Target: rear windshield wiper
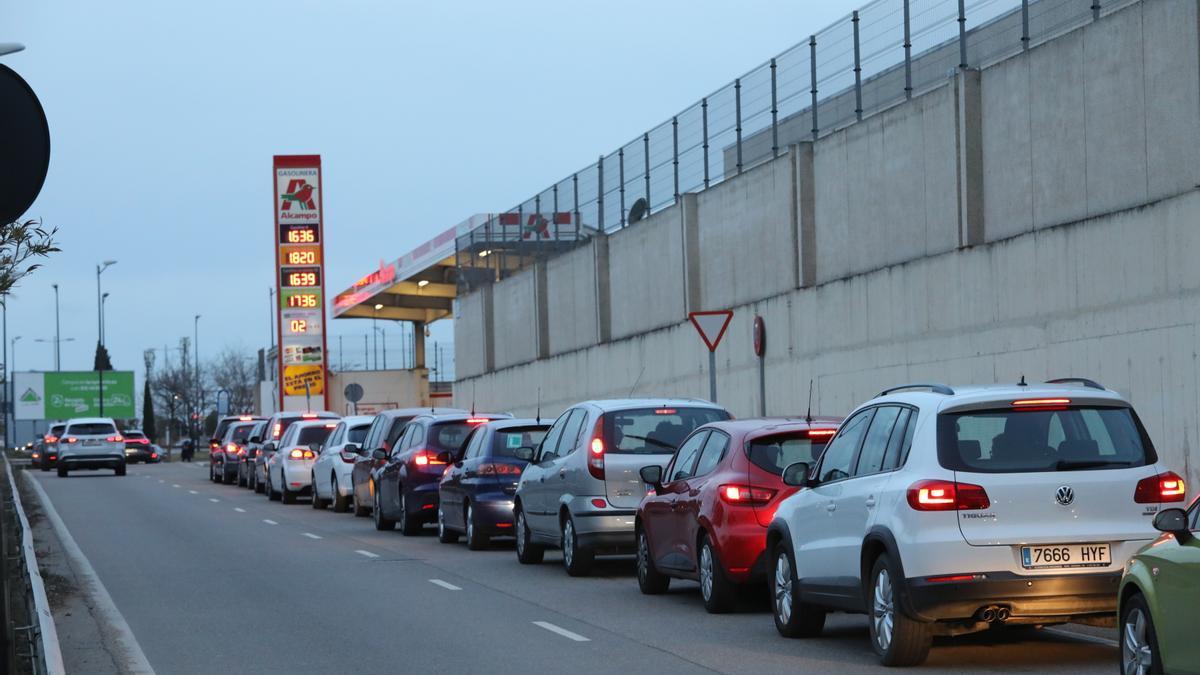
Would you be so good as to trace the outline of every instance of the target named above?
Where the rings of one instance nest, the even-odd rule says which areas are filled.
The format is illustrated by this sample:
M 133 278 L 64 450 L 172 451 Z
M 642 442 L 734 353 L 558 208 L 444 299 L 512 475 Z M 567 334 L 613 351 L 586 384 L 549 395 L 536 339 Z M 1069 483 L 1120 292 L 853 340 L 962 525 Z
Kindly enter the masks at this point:
M 625 434 L 624 437 L 644 441 L 667 449 L 673 451 L 677 449 L 675 446 L 660 440 L 644 436 Z
M 1061 460 L 1054 465 L 1054 469 L 1060 471 L 1083 470 L 1097 468 L 1113 468 L 1133 466 L 1134 462 L 1123 461 L 1089 460 L 1083 461 Z

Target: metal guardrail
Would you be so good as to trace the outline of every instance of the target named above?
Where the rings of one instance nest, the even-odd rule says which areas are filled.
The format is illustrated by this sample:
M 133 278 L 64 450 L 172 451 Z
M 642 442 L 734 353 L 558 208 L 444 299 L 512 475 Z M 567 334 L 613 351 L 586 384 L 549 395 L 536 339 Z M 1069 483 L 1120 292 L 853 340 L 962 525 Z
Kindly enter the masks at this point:
M 3 604 L 7 667 L 8 672 L 31 672 L 40 675 L 64 675 L 65 669 L 57 633 L 45 588 L 38 566 L 30 526 L 20 499 L 10 462 L 5 457 L 4 462 L 10 494 L 3 499 L 3 516 L 0 520 L 0 539 L 3 545 L 1 564 L 3 568 L 4 590 Z
M 456 258 L 467 287 L 492 280 L 579 243 L 598 231 L 612 233 L 677 202 L 681 194 L 705 189 L 786 152 L 787 145 L 818 138 L 940 85 L 960 69 L 985 67 L 1140 0 L 875 0 L 705 97 L 688 108 L 530 198 L 456 239 Z

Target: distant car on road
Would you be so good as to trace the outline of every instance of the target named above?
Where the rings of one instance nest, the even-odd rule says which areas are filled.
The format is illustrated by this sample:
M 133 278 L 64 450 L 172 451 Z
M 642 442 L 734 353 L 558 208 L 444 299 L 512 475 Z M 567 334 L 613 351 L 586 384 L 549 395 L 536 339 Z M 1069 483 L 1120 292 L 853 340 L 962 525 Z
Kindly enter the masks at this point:
M 438 528 L 439 540 L 443 543 L 452 543 L 458 540 L 460 533 L 466 536 L 468 548 L 478 550 L 485 548 L 492 536 L 513 536 L 513 499 L 521 473 L 549 428 L 551 423 L 532 419 L 507 419 L 478 425 L 467 441 L 462 451 L 453 457 L 439 484 Z
M 1120 599 L 1119 616 L 1122 672 L 1139 674 L 1200 672 L 1200 645 L 1195 636 L 1195 620 L 1200 607 L 1200 524 L 1200 498 L 1196 498 L 1187 511 L 1177 508 L 1164 509 L 1155 516 L 1154 527 L 1164 534 L 1137 552 L 1125 568 L 1119 594 Z
M 307 420 L 335 420 L 340 419 L 339 415 L 326 411 L 310 412 L 276 412 L 266 419 L 266 424 L 261 434 L 262 444 L 254 458 L 254 476 L 253 481 L 255 491 L 261 493 L 265 491 L 267 481 L 266 464 L 276 451 L 279 442 L 289 426 L 297 422 Z
M 321 509 L 332 504 L 334 512 L 347 512 L 353 496 L 352 479 L 353 466 L 363 452 L 361 445 L 373 420 L 374 416 L 350 416 L 342 419 L 326 441 L 313 467 L 312 477 L 313 493 L 312 506 Z
M 371 514 L 374 501 L 373 471 L 382 467 L 385 461 L 374 457 L 374 450 L 383 450 L 385 455 L 389 455 L 403 433 L 408 422 L 419 414 L 460 414 L 468 411 L 448 408 L 408 408 L 384 410 L 375 416 L 361 445 L 363 451 L 352 467 L 351 479 L 353 491 L 353 502 L 354 516 L 365 517 Z
M 126 476 L 125 446 L 124 440 L 112 418 L 95 418 L 78 418 L 69 420 L 58 445 L 57 473 L 59 477 L 67 477 L 70 470 L 112 468 L 117 476 Z
M 159 461 L 160 457 L 149 439 L 140 429 L 128 429 L 121 433 L 125 440 L 125 458 L 127 463 L 154 463 Z
M 222 439 L 224 438 L 229 426 L 238 423 L 257 421 L 261 421 L 265 418 L 248 415 L 236 415 L 223 417 L 219 419 L 212 436 L 209 440 L 209 445 L 210 453 L 220 450 Z
M 763 584 L 766 566 L 765 544 L 767 527 L 778 504 L 798 489 L 784 484 L 781 477 L 785 467 L 796 462 L 815 462 L 837 428 L 840 418 L 812 419 L 745 419 L 716 422 L 700 427 L 685 440 L 666 468 L 654 464 L 640 469 L 641 480 L 655 488 L 638 506 L 636 527 L 638 585 L 644 594 L 666 593 L 671 577 L 698 581 L 706 610 L 715 613 L 731 611 L 744 588 Z
M 337 421 L 326 419 L 300 421 L 290 425 L 278 442 L 278 446 L 266 463 L 266 489 L 269 500 L 280 500 L 285 504 L 293 504 L 298 496 L 311 494 L 311 472 L 321 445 L 337 425 Z
M 217 447 L 210 451 L 210 481 L 215 482 L 221 482 L 225 484 L 233 484 L 237 479 L 241 460 L 245 453 L 245 446 L 252 430 L 261 423 L 254 421 L 238 422 L 228 425 Z
M 56 465 L 58 453 L 58 444 L 62 433 L 66 426 L 66 423 L 54 423 L 39 442 L 35 442 L 35 447 L 31 455 L 31 464 L 43 471 L 48 471 Z
M 515 509 L 518 560 L 524 564 L 540 564 L 546 547 L 563 547 L 563 563 L 570 576 L 588 575 L 596 554 L 624 554 L 636 551 L 635 518 L 637 508 L 648 489 L 638 473 L 646 464 L 666 465 L 682 441 L 698 427 L 731 417 L 725 409 L 706 401 L 664 398 L 585 401 L 568 409 L 554 423 L 529 466 L 523 471 L 517 491 Z

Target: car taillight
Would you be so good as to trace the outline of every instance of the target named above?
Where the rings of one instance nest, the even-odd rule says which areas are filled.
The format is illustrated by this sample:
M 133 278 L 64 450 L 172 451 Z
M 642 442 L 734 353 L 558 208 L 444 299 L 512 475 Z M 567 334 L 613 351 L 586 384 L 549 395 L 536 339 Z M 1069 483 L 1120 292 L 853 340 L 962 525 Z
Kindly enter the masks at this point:
M 485 463 L 480 465 L 479 470 L 479 475 L 512 475 L 516 476 L 522 474 L 522 468 L 513 464 L 501 463 Z
M 446 462 L 439 460 L 436 453 L 426 450 L 420 450 L 415 453 L 413 462 L 418 466 L 437 465 L 445 465 Z
M 46 443 L 54 443 L 58 442 L 59 438 L 55 436 L 51 435 L 47 435 L 44 439 Z
M 485 423 L 489 421 L 487 418 L 470 418 L 466 420 L 466 424 L 476 425 Z
M 36 452 L 33 452 L 32 454 L 32 458 L 35 459 L 36 459 L 40 457 L 40 454 Z
M 106 438 L 106 442 L 121 442 L 125 439 L 120 435 L 113 435 Z
M 79 441 L 76 437 L 75 437 L 68 437 L 62 440 L 68 444 L 73 444 Z
M 743 485 L 722 485 L 719 489 L 720 495 L 725 502 L 735 504 L 746 504 L 755 505 L 768 503 L 776 493 L 774 489 Z
M 273 438 L 277 439 L 281 436 L 282 424 L 278 422 L 273 426 L 272 434 Z
M 1134 498 L 1134 502 L 1145 504 L 1167 502 L 1183 502 L 1186 495 L 1186 483 L 1181 477 L 1173 472 L 1168 471 L 1157 475 L 1140 480 L 1136 485 Z
M 311 449 L 306 449 L 294 448 L 289 454 L 289 459 L 296 460 L 313 459 L 315 456 Z
M 226 446 L 226 451 L 232 454 L 236 454 L 238 450 L 238 445 L 231 443 Z
M 911 485 L 907 492 L 908 503 L 914 510 L 923 511 L 971 510 L 989 509 L 990 501 L 984 488 L 978 485 L 940 480 L 924 480 Z
M 157 459 L 158 457 L 158 453 L 154 452 L 151 453 L 151 458 L 153 459 Z
M 605 480 L 605 443 L 602 437 L 603 429 L 603 415 L 597 420 L 588 449 L 587 465 L 590 475 L 599 480 Z
M 220 447 L 220 443 L 217 441 L 210 441 L 210 449 L 213 450 L 218 450 Z

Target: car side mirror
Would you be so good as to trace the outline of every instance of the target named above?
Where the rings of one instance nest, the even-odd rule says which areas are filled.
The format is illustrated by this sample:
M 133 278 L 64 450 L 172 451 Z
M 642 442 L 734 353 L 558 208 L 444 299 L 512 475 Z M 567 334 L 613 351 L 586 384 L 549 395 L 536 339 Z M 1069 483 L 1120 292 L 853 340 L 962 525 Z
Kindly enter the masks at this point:
M 448 464 L 453 461 L 453 457 L 449 451 L 444 451 L 439 453 L 438 453 L 435 459 L 439 462 L 443 464 Z
M 1192 535 L 1189 528 L 1187 514 L 1182 508 L 1171 508 L 1158 512 L 1153 521 L 1153 526 L 1159 531 L 1172 534 L 1183 543 L 1190 540 Z
M 309 444 L 309 448 L 313 453 L 318 454 L 321 452 L 322 447 L 321 443 L 314 442 Z
M 264 454 L 269 453 L 273 453 L 276 449 L 276 445 L 272 442 L 268 442 L 262 446 L 262 450 Z
M 261 437 L 257 436 L 253 436 L 248 439 L 249 444 L 250 443 L 258 444 L 262 442 L 262 441 Z
M 388 455 L 386 451 L 382 449 L 376 449 L 371 453 L 371 457 L 376 460 L 383 461 L 388 459 Z
M 525 461 L 531 461 L 534 456 L 534 447 L 524 446 L 516 449 L 514 452 L 514 458 Z
M 663 474 L 663 467 L 656 465 L 642 467 L 638 472 L 643 482 L 652 486 L 657 492 L 661 487 L 661 482 Z
M 358 445 L 354 444 L 347 444 L 343 446 L 342 452 L 345 452 L 357 454 L 361 454 L 361 449 Z
M 797 462 L 785 467 L 782 478 L 785 485 L 800 487 L 809 487 L 811 484 L 808 477 L 810 472 L 810 467 L 808 463 L 804 462 Z

